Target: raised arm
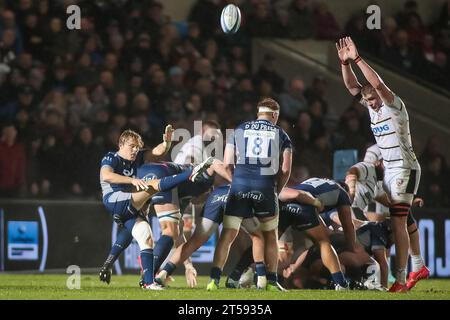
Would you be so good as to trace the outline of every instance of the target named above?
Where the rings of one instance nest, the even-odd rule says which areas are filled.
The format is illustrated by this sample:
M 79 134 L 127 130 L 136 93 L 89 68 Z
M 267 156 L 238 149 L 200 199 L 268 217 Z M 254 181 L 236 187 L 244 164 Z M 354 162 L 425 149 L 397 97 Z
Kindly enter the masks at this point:
M 170 149 L 172 141 L 172 137 L 174 129 L 173 129 L 171 125 L 167 125 L 165 129 L 165 133 L 163 135 L 163 142 L 158 145 L 154 148 L 150 150 L 146 150 L 144 156 L 144 161 L 147 162 L 154 162 L 158 161 L 163 160 L 164 157 Z
M 345 85 L 351 94 L 354 96 L 358 95 L 360 93 L 362 85 L 359 82 L 350 64 L 349 49 L 344 41 L 344 38 L 341 38 L 336 44 L 338 55 L 341 62 L 341 69 L 342 75 Z
M 394 95 L 392 91 L 387 87 L 381 78 L 376 71 L 371 68 L 359 55 L 356 47 L 350 36 L 343 39 L 349 52 L 349 57 L 355 62 L 362 72 L 365 78 L 376 91 L 380 97 L 383 102 L 388 106 L 393 104 L 394 100 Z

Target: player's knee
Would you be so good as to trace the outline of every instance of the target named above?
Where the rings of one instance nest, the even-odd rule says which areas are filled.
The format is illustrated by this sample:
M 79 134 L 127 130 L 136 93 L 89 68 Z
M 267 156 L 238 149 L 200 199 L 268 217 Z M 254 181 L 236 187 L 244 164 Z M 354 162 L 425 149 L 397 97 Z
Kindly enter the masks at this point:
M 152 232 L 149 224 L 145 221 L 139 221 L 141 222 L 136 222 L 132 230 L 132 234 L 135 239 L 138 243 L 140 249 L 142 250 L 147 249 L 151 249 L 153 246 L 153 241 Z
M 228 229 L 239 230 L 243 219 L 242 217 L 233 216 L 225 215 L 223 219 L 223 227 L 224 229 Z
M 260 221 L 261 231 L 266 232 L 272 231 L 277 229 L 278 227 L 278 223 L 279 221 L 278 216 L 273 219 L 266 221 Z
M 175 228 L 175 226 L 178 230 L 178 225 L 181 218 L 181 215 L 180 210 L 167 210 L 169 211 L 156 212 L 157 216 L 163 230 L 167 228 Z

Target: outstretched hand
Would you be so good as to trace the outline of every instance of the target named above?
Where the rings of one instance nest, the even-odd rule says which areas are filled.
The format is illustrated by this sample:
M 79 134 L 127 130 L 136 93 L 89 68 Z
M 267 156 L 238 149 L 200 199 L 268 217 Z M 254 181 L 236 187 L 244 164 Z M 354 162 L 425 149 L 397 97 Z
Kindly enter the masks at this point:
M 356 47 L 354 43 L 350 37 L 345 37 L 340 39 L 339 39 L 336 45 L 337 50 L 339 58 L 343 61 L 347 61 L 348 59 L 352 59 L 352 60 L 356 59 L 359 55 Z
M 172 138 L 174 130 L 172 126 L 170 124 L 166 126 L 164 135 L 163 136 L 163 141 L 166 142 L 172 142 Z

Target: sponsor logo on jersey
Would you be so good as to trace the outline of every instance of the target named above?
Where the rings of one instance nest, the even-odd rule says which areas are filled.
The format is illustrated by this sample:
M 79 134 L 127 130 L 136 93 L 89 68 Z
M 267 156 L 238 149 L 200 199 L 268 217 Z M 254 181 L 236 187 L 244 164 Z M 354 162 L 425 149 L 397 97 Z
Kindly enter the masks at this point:
M 385 124 L 382 126 L 373 127 L 372 130 L 374 134 L 380 134 L 384 132 L 389 131 L 389 129 L 390 129 L 388 124 Z
M 396 179 L 396 182 L 397 186 L 401 186 L 403 184 L 404 180 L 402 179 Z
M 228 197 L 228 194 L 224 194 L 226 195 L 220 195 L 222 196 L 215 195 L 212 201 L 211 200 L 211 204 L 218 202 L 226 202 Z
M 134 172 L 134 170 L 132 167 L 131 170 L 124 169 L 123 171 L 123 175 L 127 176 L 128 177 L 132 176 Z

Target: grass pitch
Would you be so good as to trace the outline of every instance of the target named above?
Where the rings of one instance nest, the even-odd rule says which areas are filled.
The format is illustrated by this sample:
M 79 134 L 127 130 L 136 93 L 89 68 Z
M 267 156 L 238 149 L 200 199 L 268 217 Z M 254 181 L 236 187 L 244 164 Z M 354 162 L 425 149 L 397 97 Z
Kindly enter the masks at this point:
M 36 275 L 0 274 L 0 299 L 34 299 L 38 300 L 42 299 L 57 300 L 61 299 L 130 300 L 139 300 L 143 299 L 152 300 L 243 300 L 401 300 L 450 300 L 450 280 L 423 280 L 410 292 L 406 294 L 398 294 L 370 291 L 353 291 L 311 290 L 293 290 L 283 293 L 276 293 L 246 289 L 235 290 L 222 288 L 214 292 L 207 292 L 205 288 L 208 280 L 205 276 L 199 277 L 198 287 L 191 289 L 186 287 L 184 276 L 176 276 L 169 288 L 163 291 L 144 291 L 138 287 L 139 276 L 135 275 L 117 276 L 113 275 L 110 285 L 100 282 L 97 275 L 85 275 L 81 277 L 81 288 L 69 290 L 66 285 L 69 275 Z

